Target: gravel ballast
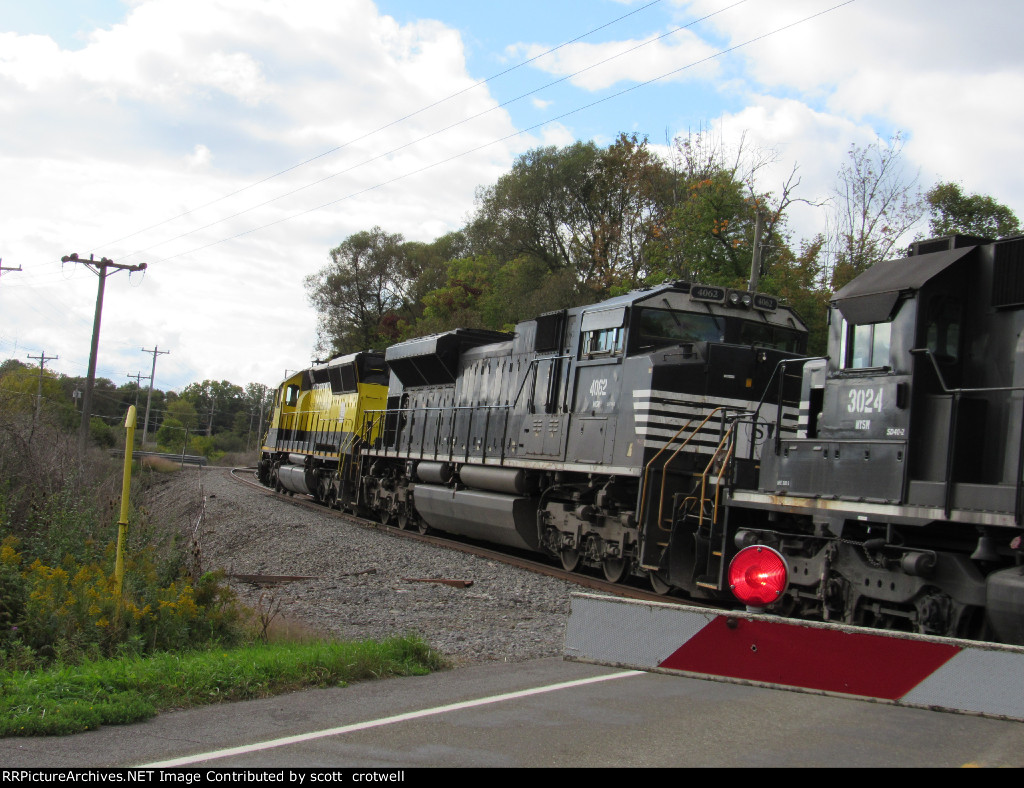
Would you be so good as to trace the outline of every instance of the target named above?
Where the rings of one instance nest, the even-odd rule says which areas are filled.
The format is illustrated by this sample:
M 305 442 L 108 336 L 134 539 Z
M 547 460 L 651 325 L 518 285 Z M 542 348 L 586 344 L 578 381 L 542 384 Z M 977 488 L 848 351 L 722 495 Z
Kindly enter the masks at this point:
M 162 523 L 190 537 L 204 495 L 206 508 L 198 530 L 199 560 L 204 571 L 219 569 L 235 575 L 313 576 L 267 589 L 236 580 L 229 581 L 242 603 L 256 612 L 257 621 L 272 619 L 270 627 L 343 639 L 374 639 L 416 633 L 457 666 L 490 661 L 519 661 L 561 655 L 571 593 L 579 588 L 566 582 L 456 551 L 407 539 L 295 505 L 232 479 L 227 468 L 186 468 L 174 474 L 156 475 L 147 506 Z M 445 579 L 471 581 L 464 589 L 436 582 L 412 582 L 408 579 Z

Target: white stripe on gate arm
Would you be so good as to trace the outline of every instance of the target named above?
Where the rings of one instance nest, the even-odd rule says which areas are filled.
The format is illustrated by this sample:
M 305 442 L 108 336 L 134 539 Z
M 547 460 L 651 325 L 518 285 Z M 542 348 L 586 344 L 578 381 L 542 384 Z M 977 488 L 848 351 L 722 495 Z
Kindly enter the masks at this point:
M 158 762 L 143 764 L 135 768 L 166 768 L 181 767 L 212 760 L 282 747 L 294 744 L 447 713 L 543 694 L 570 688 L 633 676 L 644 675 L 644 671 L 633 670 L 565 682 L 431 708 L 348 725 L 219 750 Z

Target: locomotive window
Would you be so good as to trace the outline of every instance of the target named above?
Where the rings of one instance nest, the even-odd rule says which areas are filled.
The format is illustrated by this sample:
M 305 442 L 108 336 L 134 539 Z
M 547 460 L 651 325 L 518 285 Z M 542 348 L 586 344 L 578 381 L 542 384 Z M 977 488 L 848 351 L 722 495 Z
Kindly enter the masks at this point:
M 294 407 L 297 403 L 300 386 L 296 384 L 291 384 L 285 389 L 284 396 L 284 405 Z
M 360 356 L 357 360 L 359 382 L 367 384 L 388 385 L 389 381 L 389 377 L 387 368 L 382 359 L 375 357 Z
M 740 328 L 739 344 L 766 347 L 789 352 L 801 352 L 800 344 L 801 336 L 793 331 L 766 323 L 757 323 L 749 321 L 742 321 Z
M 340 382 L 339 391 L 344 392 L 352 392 L 356 390 L 356 372 L 354 364 L 347 364 L 339 368 L 340 376 Z
M 932 300 L 927 331 L 927 346 L 939 362 L 952 363 L 957 361 L 959 357 L 960 329 L 962 314 L 962 306 L 958 301 L 946 296 L 940 296 Z
M 844 320 L 844 347 L 842 353 L 844 369 L 859 369 L 878 368 L 889 366 L 890 360 L 891 322 L 847 326 Z
M 636 324 L 640 335 L 639 343 L 640 347 L 661 346 L 683 342 L 722 342 L 724 338 L 719 322 L 713 315 L 682 312 L 649 308 L 640 309 Z
M 583 336 L 583 353 L 588 356 L 605 354 L 610 355 L 621 353 L 624 342 L 624 330 L 620 327 L 586 332 Z

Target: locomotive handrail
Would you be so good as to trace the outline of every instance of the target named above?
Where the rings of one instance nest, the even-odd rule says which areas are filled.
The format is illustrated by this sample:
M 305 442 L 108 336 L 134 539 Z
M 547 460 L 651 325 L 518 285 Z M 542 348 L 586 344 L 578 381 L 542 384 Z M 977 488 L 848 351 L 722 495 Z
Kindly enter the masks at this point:
M 948 519 L 951 515 L 953 500 L 953 467 L 956 455 L 956 433 L 960 398 L 964 394 L 976 394 L 1002 392 L 1024 391 L 1024 386 L 968 388 L 949 388 L 946 382 L 933 352 L 927 348 L 914 348 L 909 351 L 912 355 L 924 355 L 929 359 L 943 393 L 952 396 L 944 485 L 944 514 Z M 1024 406 L 1022 406 L 1021 432 L 1018 436 L 1018 462 L 1014 477 L 1015 481 L 1014 522 L 1020 526 L 1024 520 L 1024 478 L 1021 473 L 1024 468 Z
M 796 359 L 785 359 L 779 362 L 773 376 L 781 370 L 779 378 L 779 386 L 776 419 L 776 425 L 774 445 L 775 454 L 778 455 L 781 451 L 783 407 L 783 393 L 785 381 L 785 369 L 787 364 L 796 362 L 804 365 L 811 361 L 829 361 L 829 356 L 820 356 L 818 357 L 808 357 Z M 771 378 L 758 405 L 758 412 L 771 383 Z
M 701 504 L 698 525 L 703 526 L 704 507 L 707 479 L 723 448 L 728 443 L 725 457 L 720 466 L 715 484 L 715 496 L 712 513 L 712 524 L 716 523 L 720 496 L 721 482 L 733 453 L 735 449 L 735 441 L 729 439 L 734 434 L 736 421 L 722 438 L 706 467 L 702 475 Z
M 644 521 L 647 496 L 648 482 L 648 474 L 655 461 L 660 455 L 666 451 L 671 443 L 692 423 L 693 419 L 690 419 L 679 429 L 651 459 L 644 468 L 644 480 L 642 486 L 640 508 L 638 514 L 638 522 L 642 524 Z M 659 516 L 657 522 L 658 527 L 661 528 L 661 510 L 659 507 Z M 664 492 L 664 485 L 663 483 L 662 496 Z M 668 463 L 663 464 L 663 469 Z
M 719 406 L 710 411 L 678 448 L 677 447 L 661 466 L 662 474 L 657 525 L 662 529 L 662 519 L 664 512 L 665 491 L 667 476 L 666 470 L 679 454 L 697 435 L 700 429 L 719 411 L 727 412 L 731 410 L 725 406 Z M 682 433 L 691 425 L 694 419 L 690 419 L 679 429 L 651 459 L 647 464 L 644 471 L 644 482 L 641 497 L 641 505 L 638 522 L 644 522 L 649 472 L 654 463 Z
M 997 392 L 1024 391 L 1024 386 L 994 387 L 968 388 L 949 388 L 946 383 L 933 353 L 929 348 L 916 348 L 909 351 L 912 355 L 924 355 L 928 357 L 936 374 L 943 393 L 956 395 L 957 394 L 986 393 Z
M 408 433 L 412 430 L 417 414 L 424 414 L 424 423 L 421 436 L 421 453 L 425 454 L 427 421 L 426 414 L 435 413 L 439 416 L 436 421 L 437 427 L 434 444 L 433 460 L 440 459 L 438 447 L 441 428 L 441 413 L 448 412 L 455 414 L 464 411 L 470 411 L 470 423 L 467 430 L 467 435 L 471 434 L 473 411 L 483 410 L 487 412 L 484 441 L 481 446 L 481 459 L 485 460 L 487 456 L 486 436 L 490 421 L 490 411 L 498 410 L 510 412 L 513 405 L 467 405 L 451 407 L 431 406 L 369 410 L 364 412 L 369 415 L 379 415 L 381 421 L 392 415 L 399 417 L 404 414 L 410 417 Z M 401 451 L 401 447 L 396 442 L 394 446 L 382 445 L 386 439 L 383 428 L 372 448 L 387 454 L 393 451 L 397 457 Z M 456 419 L 452 418 L 448 436 L 446 458 L 450 461 L 456 461 L 453 436 L 456 428 Z M 468 462 L 470 458 L 470 444 L 467 440 L 464 454 L 459 453 L 463 462 Z M 504 434 L 500 451 L 500 459 L 504 461 Z M 412 444 L 410 440 L 405 455 L 411 458 Z M 505 419 L 505 430 L 509 419 Z

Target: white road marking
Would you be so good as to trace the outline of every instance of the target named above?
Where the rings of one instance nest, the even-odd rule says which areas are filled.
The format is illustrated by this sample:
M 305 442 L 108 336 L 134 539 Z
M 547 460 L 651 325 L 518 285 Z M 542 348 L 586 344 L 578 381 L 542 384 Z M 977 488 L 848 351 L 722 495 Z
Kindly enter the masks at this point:
M 294 744 L 442 714 L 454 711 L 478 707 L 600 682 L 644 674 L 644 671 L 635 670 L 565 682 L 463 702 L 421 710 L 363 722 L 230 748 L 203 753 L 165 761 L 144 764 L 137 768 L 165 768 L 180 767 L 222 758 L 277 748 Z

